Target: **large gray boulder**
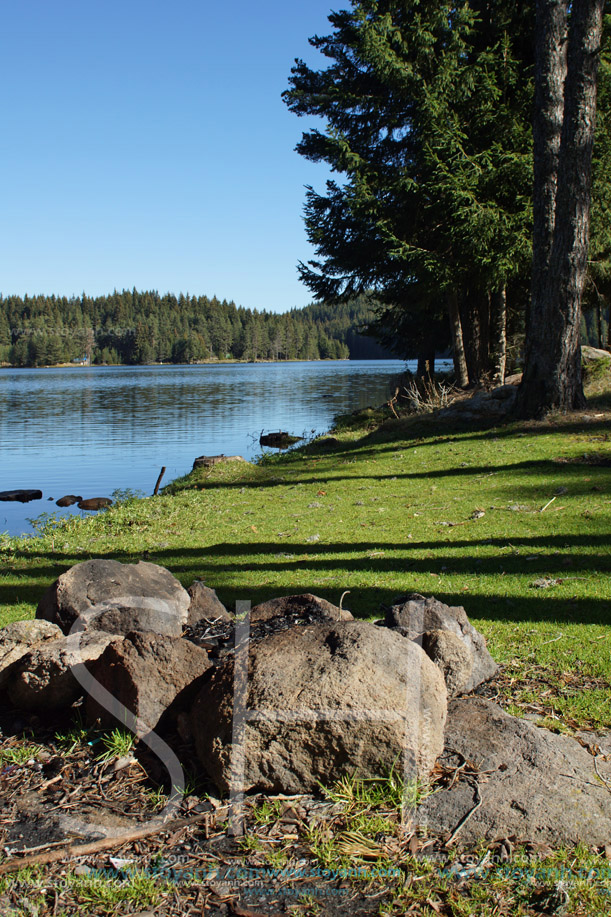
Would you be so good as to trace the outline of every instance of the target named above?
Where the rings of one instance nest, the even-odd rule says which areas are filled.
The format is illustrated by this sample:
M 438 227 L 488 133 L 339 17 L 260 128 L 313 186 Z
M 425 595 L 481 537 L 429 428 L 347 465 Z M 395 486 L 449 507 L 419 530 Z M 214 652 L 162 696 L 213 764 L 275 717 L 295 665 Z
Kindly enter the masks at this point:
M 513 409 L 517 396 L 517 383 L 513 384 L 513 377 L 508 377 L 505 384 L 496 388 L 490 392 L 478 391 L 469 397 L 459 398 L 451 402 L 449 406 L 437 411 L 437 417 L 447 421 L 459 421 L 471 423 L 483 422 L 486 426 L 504 418 Z
M 199 760 L 222 792 L 233 788 L 292 793 L 317 791 L 319 781 L 328 786 L 349 772 L 364 777 L 384 775 L 394 767 L 413 776 L 427 777 L 442 749 L 447 700 L 443 675 L 416 643 L 407 643 L 401 636 L 361 621 L 338 621 L 291 627 L 239 650 L 236 674 L 233 657 L 225 659 L 207 678 L 192 709 L 191 725 Z M 243 694 L 238 689 L 244 674 L 241 659 L 248 658 L 248 680 Z M 244 727 L 243 767 L 240 771 L 240 744 L 234 741 Z M 232 762 L 237 776 L 232 785 Z M 238 686 L 234 706 L 234 684 Z
M 112 728 L 118 724 L 124 725 L 121 712 L 118 717 L 103 704 L 95 687 L 100 684 L 123 706 L 142 721 L 142 728 L 155 729 L 164 714 L 173 705 L 176 713 L 190 705 L 198 688 L 201 677 L 211 664 L 205 651 L 184 639 L 149 633 L 132 632 L 124 640 L 111 643 L 97 660 L 86 666 L 96 680 L 90 691 L 87 701 L 87 718 L 90 723 L 100 722 L 103 727 Z
M 15 666 L 8 684 L 8 693 L 11 700 L 17 707 L 38 712 L 42 710 L 54 710 L 68 706 L 84 694 L 84 690 L 78 678 L 78 666 L 98 658 L 111 641 L 124 639 L 110 634 L 94 633 L 74 633 L 69 636 L 39 644 L 28 651 Z
M 113 560 L 95 559 L 76 565 L 61 575 L 42 597 L 35 617 L 57 623 L 66 635 L 79 617 L 87 618 L 88 628 L 124 634 L 132 630 L 152 631 L 179 636 L 186 622 L 190 599 L 187 592 L 176 578 L 166 569 L 151 563 L 123 564 Z
M 414 593 L 395 600 L 393 606 L 386 611 L 385 626 L 396 630 L 408 639 L 422 641 L 426 633 L 434 631 L 448 631 L 461 639 L 471 655 L 472 665 L 471 673 L 461 690 L 467 692 L 471 691 L 480 684 L 493 678 L 498 673 L 498 666 L 492 658 L 487 648 L 485 638 L 473 626 L 469 621 L 464 608 L 460 606 L 452 607 L 446 605 L 433 597 L 426 598 L 420 594 Z
M 29 652 L 32 647 L 50 640 L 54 640 L 63 637 L 62 631 L 57 626 L 48 621 L 34 620 L 12 622 L 0 630 L 0 687 L 4 686 L 13 673 L 16 663 Z
M 466 760 L 480 772 L 480 777 L 460 778 L 448 789 L 443 789 L 424 800 L 418 810 L 418 819 L 432 831 L 442 833 L 452 832 L 481 798 L 481 804 L 459 831 L 458 840 L 467 844 L 514 836 L 519 840 L 551 843 L 555 846 L 581 843 L 596 846 L 608 844 L 611 837 L 611 793 L 597 775 L 593 756 L 572 737 L 554 734 L 525 720 L 510 716 L 496 705 L 482 698 L 471 697 L 453 700 L 449 706 L 445 740 L 446 752 L 458 766 Z M 611 762 L 598 758 L 598 771 L 607 782 L 611 781 Z

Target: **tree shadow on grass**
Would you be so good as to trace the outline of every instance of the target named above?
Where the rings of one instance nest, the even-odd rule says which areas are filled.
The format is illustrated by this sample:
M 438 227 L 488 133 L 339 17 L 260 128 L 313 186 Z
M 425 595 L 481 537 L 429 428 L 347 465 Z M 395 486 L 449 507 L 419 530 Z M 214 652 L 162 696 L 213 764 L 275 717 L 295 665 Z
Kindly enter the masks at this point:
M 423 583 L 402 593 L 416 592 L 426 596 L 433 596 L 451 606 L 463 606 L 470 619 L 517 623 L 522 622 L 561 624 L 587 624 L 611 627 L 611 608 L 608 600 L 600 598 L 582 598 L 573 602 L 568 599 L 533 591 L 532 597 L 512 597 L 492 591 L 485 596 L 446 589 L 442 581 L 434 580 L 427 584 Z M 239 581 L 215 589 L 228 609 L 233 610 L 236 602 L 250 602 L 252 606 L 280 595 L 312 593 L 337 604 L 345 590 L 341 588 L 330 589 L 328 585 L 322 586 L 315 580 L 299 583 L 294 590 L 265 587 L 242 586 Z M 343 607 L 350 609 L 357 618 L 383 617 L 385 608 L 402 594 L 382 587 L 357 586 L 343 599 Z M 0 587 L 0 604 L 10 608 L 11 604 L 8 587 Z M 36 606 L 44 590 L 32 590 L 31 604 Z M 210 586 L 216 586 L 212 577 L 204 577 Z
M 503 440 L 517 438 L 534 438 L 551 434 L 600 435 L 611 433 L 611 412 L 601 418 L 589 417 L 586 421 L 581 414 L 565 420 L 520 422 L 510 418 L 504 424 L 497 421 L 477 424 L 471 423 L 450 423 L 438 418 L 433 419 L 427 424 L 413 425 L 391 420 L 379 429 L 367 432 L 363 437 L 348 444 L 342 444 L 341 452 L 349 452 L 348 445 L 355 451 L 371 445 L 378 454 L 394 450 L 392 444 L 402 444 L 403 448 L 423 448 L 455 442 L 464 444 L 484 440 Z M 611 396 L 606 396 L 607 402 L 601 397 L 600 406 L 607 405 Z M 598 407 L 598 403 L 593 399 L 591 409 Z M 339 446 L 334 451 L 340 451 Z
M 357 585 L 365 578 L 382 579 L 405 573 L 406 590 L 433 594 L 451 603 L 467 604 L 469 613 L 479 617 L 507 620 L 555 620 L 560 615 L 562 620 L 611 625 L 611 602 L 596 597 L 572 599 L 570 581 L 590 578 L 591 574 L 611 575 L 611 556 L 606 535 L 562 534 L 514 538 L 511 544 L 503 538 L 448 541 L 426 540 L 408 543 L 381 540 L 350 543 L 284 543 L 261 541 L 239 544 L 224 542 L 209 546 L 138 552 L 110 551 L 98 552 L 95 556 L 131 563 L 144 560 L 165 566 L 187 586 L 195 579 L 202 579 L 218 590 L 225 601 L 247 600 L 256 601 L 293 592 L 314 592 L 336 603 L 342 590 L 353 588 L 351 599 L 359 616 L 375 615 L 381 603 L 391 603 L 399 587 L 385 588 Z M 66 568 L 89 557 L 40 551 L 38 565 L 17 584 L 0 584 L 0 605 L 37 604 L 45 590 Z M 487 595 L 464 593 L 464 585 L 477 589 L 471 577 L 484 576 L 526 577 L 533 597 L 497 592 L 494 580 Z M 250 586 L 249 579 L 254 575 L 259 582 L 281 575 L 283 582 L 294 582 L 296 586 Z M 337 580 L 337 586 L 317 583 L 317 576 L 325 574 Z M 536 585 L 537 579 L 556 579 L 549 591 Z M 453 589 L 452 578 L 462 578 L 461 589 Z M 570 553 L 578 548 L 598 549 L 591 553 Z
M 192 489 L 200 490 L 239 489 L 263 489 L 301 485 L 316 485 L 344 481 L 403 481 L 434 480 L 450 478 L 465 478 L 497 474 L 531 476 L 544 474 L 562 481 L 568 478 L 582 478 L 586 467 L 590 474 L 599 473 L 609 475 L 609 468 L 561 462 L 548 459 L 522 460 L 524 461 L 458 466 L 420 471 L 398 472 L 377 474 L 373 470 L 371 474 L 337 474 L 335 469 L 320 469 L 316 476 L 304 473 L 282 479 L 274 478 L 252 481 L 245 480 L 225 481 L 198 481 Z

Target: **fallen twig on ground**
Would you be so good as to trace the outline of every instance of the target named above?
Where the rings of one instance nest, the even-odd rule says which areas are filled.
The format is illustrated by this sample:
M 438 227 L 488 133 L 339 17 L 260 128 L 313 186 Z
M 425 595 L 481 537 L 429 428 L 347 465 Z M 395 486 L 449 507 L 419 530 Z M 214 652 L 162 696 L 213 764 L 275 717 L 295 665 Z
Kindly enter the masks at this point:
M 146 838 L 164 831 L 175 831 L 181 828 L 188 827 L 209 819 L 210 813 L 203 813 L 192 817 L 165 821 L 158 821 L 138 830 L 127 832 L 117 837 L 107 838 L 84 844 L 70 844 L 61 849 L 19 858 L 13 858 L 0 864 L 0 875 L 16 871 L 26 866 L 45 865 L 65 859 L 69 859 L 89 855 L 121 846 L 127 843 Z

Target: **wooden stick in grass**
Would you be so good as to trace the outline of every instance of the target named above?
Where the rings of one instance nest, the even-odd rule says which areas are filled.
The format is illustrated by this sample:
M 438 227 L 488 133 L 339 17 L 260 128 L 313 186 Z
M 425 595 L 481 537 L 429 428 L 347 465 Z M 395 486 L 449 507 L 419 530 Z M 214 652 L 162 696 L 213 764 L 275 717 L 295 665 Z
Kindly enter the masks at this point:
M 211 813 L 207 812 L 188 818 L 170 820 L 147 825 L 146 827 L 111 838 L 103 838 L 93 842 L 82 844 L 68 844 L 63 848 L 29 856 L 13 858 L 0 864 L 0 875 L 16 871 L 26 866 L 41 865 L 46 865 L 59 861 L 93 854 L 118 847 L 131 842 L 146 838 L 165 831 L 171 831 L 184 827 L 190 827 L 200 822 L 209 819 Z
M 162 466 L 161 470 L 159 475 L 154 489 L 154 494 L 152 495 L 157 495 L 158 493 L 161 482 L 166 470 L 166 466 Z

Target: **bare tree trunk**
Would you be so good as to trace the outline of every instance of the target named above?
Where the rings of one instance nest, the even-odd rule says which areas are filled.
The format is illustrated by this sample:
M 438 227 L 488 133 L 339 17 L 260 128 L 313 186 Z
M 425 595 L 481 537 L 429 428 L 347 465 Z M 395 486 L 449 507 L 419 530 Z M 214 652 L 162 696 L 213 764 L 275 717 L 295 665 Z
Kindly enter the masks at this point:
M 491 344 L 494 384 L 503 385 L 505 377 L 507 344 L 506 327 L 507 306 L 506 297 L 506 289 L 504 288 L 491 293 Z
M 570 0 L 537 0 L 537 50 L 534 136 L 534 214 L 532 299 L 527 324 L 524 377 L 518 394 L 517 413 L 524 417 L 538 417 L 551 410 L 569 411 L 585 405 L 582 386 L 579 340 L 582 296 L 588 253 L 591 162 L 595 123 L 597 74 L 604 0 L 573 0 L 570 13 L 568 47 L 565 64 L 565 28 Z M 556 155 L 559 125 L 558 113 L 562 104 L 560 144 Z
M 475 289 L 466 292 L 461 311 L 465 354 L 469 381 L 470 385 L 477 385 L 488 380 L 490 373 L 490 305 L 488 293 Z
M 480 313 L 470 291 L 465 291 L 460 307 L 465 356 L 469 385 L 476 385 L 480 382 L 481 368 L 479 359 L 481 343 Z
M 469 383 L 463 338 L 461 318 L 456 291 L 452 290 L 447 293 L 447 305 L 450 322 L 453 350 L 453 356 L 454 366 L 457 382 L 460 387 L 467 387 Z

